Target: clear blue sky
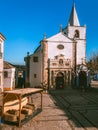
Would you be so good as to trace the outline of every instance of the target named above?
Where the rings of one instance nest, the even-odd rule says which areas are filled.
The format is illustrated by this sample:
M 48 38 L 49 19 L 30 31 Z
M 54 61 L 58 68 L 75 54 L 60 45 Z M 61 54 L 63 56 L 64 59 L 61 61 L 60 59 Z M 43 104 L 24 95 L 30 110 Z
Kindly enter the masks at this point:
M 6 40 L 4 44 L 4 59 L 9 62 L 19 64 L 24 64 L 24 58 L 29 50 L 30 54 L 32 54 L 34 50 L 38 47 L 39 43 L 43 38 L 44 33 L 46 33 L 48 38 L 49 37 L 59 32 L 61 23 L 64 28 L 67 25 L 71 10 L 72 6 L 73 0 L 0 0 L 0 31 L 6 38 Z M 88 58 L 91 52 L 98 49 L 98 0 L 75 0 L 76 9 L 77 11 L 80 23 L 82 25 L 86 24 L 87 26 L 87 58 Z

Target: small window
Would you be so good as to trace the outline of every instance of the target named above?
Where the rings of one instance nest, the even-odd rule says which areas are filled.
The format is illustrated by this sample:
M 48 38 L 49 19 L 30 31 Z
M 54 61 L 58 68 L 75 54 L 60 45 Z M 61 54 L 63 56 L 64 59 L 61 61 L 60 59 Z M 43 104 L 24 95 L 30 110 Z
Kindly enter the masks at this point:
M 60 44 L 56 47 L 61 50 L 64 49 L 64 45 Z
M 79 31 L 77 30 L 75 30 L 74 38 L 75 36 L 75 38 L 79 38 Z
M 33 57 L 33 62 L 38 62 L 38 57 L 36 56 Z
M 69 66 L 69 62 L 66 62 L 65 65 L 68 66 Z
M 34 74 L 34 78 L 37 78 L 37 74 Z
M 51 64 L 54 66 L 56 66 L 56 63 Z
M 59 62 L 60 65 L 63 65 L 63 59 L 60 59 Z
M 7 78 L 8 76 L 8 72 L 6 70 L 4 73 L 4 78 Z

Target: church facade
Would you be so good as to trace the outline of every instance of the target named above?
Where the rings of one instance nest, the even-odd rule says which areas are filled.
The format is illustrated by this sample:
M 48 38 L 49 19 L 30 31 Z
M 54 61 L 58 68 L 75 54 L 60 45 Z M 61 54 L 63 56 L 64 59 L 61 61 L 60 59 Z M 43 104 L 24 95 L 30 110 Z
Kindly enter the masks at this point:
M 76 68 L 78 65 L 85 64 L 86 52 L 86 26 L 81 26 L 79 22 L 78 16 L 77 14 L 75 5 L 73 5 L 68 24 L 64 29 L 61 28 L 60 32 L 49 38 L 45 38 L 47 37 L 45 35 L 44 38 L 40 43 L 40 46 L 37 48 L 33 54 L 29 55 L 29 52 L 27 55 L 24 59 L 26 64 L 26 81 L 27 85 L 31 87 L 35 87 L 39 86 L 44 83 L 47 84 L 49 89 L 63 88 L 71 84 L 72 80 L 72 73 L 76 71 Z

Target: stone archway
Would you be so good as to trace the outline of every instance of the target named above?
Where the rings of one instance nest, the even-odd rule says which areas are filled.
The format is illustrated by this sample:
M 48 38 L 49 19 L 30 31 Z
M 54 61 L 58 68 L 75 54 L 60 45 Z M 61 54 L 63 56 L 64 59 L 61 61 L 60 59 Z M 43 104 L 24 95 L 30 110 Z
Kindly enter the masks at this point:
M 64 87 L 64 74 L 62 72 L 58 72 L 56 78 L 55 79 L 56 89 L 63 89 Z

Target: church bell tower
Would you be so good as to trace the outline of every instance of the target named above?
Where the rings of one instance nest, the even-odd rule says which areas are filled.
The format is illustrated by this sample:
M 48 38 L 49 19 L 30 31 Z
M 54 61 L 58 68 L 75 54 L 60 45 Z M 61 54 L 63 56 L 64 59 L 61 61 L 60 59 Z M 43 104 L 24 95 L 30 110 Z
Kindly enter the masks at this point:
M 76 59 L 77 63 L 75 64 L 81 64 L 83 62 L 85 65 L 86 53 L 86 27 L 85 25 L 83 26 L 80 25 L 79 19 L 77 13 L 75 4 L 73 4 L 70 16 L 67 27 L 63 30 L 64 34 L 68 37 L 75 41 L 76 41 L 77 45 L 76 50 Z

